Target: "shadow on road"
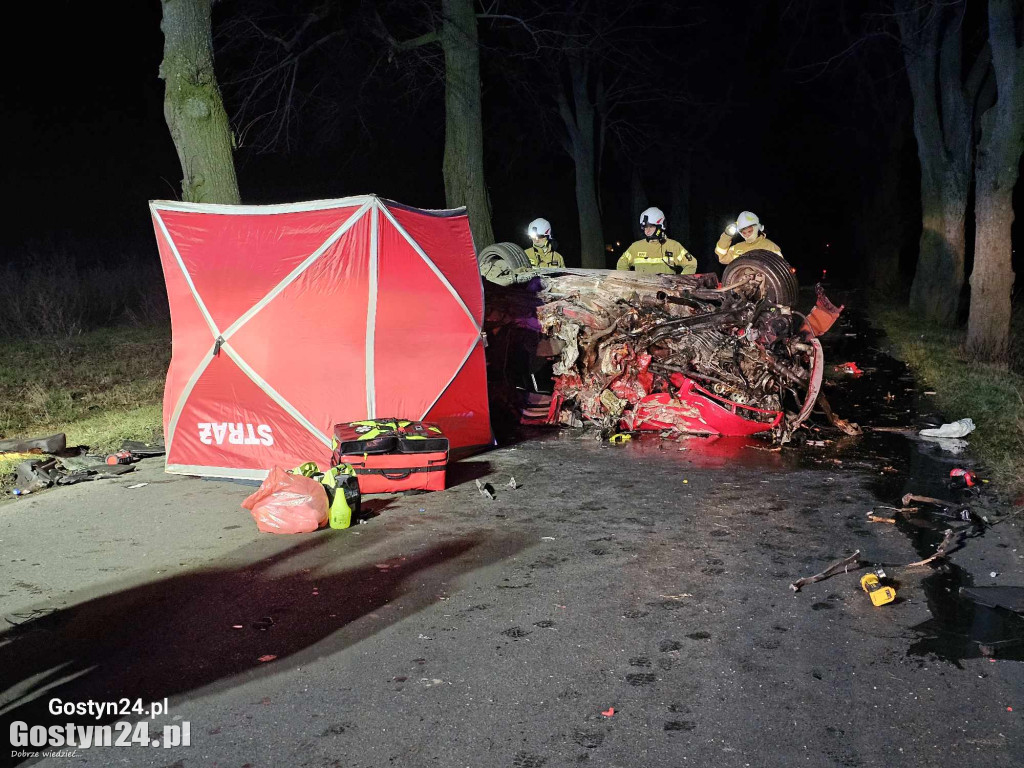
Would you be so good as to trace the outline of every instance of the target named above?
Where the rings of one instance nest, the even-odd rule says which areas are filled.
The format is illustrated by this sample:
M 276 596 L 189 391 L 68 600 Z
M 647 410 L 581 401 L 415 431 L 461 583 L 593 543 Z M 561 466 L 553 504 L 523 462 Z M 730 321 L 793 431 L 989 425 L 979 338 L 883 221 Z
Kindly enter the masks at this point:
M 157 701 L 200 689 L 226 689 L 259 675 L 270 675 L 346 648 L 435 603 L 446 587 L 439 584 L 512 555 L 524 546 L 520 539 L 479 534 L 446 541 L 388 560 L 335 571 L 330 569 L 340 555 L 327 546 L 337 540 L 321 535 L 260 560 L 260 541 L 229 556 L 250 563 L 237 568 L 193 571 L 118 591 L 55 610 L 37 609 L 22 622 L 0 633 L 0 715 L 5 733 L 14 719 L 33 725 L 70 722 L 82 725 L 97 721 L 89 717 L 50 716 L 46 706 L 52 697 L 68 702 L 135 700 Z M 400 604 L 372 615 L 392 602 Z M 269 655 L 277 658 L 264 663 L 258 660 Z M 123 719 L 146 719 L 135 715 Z

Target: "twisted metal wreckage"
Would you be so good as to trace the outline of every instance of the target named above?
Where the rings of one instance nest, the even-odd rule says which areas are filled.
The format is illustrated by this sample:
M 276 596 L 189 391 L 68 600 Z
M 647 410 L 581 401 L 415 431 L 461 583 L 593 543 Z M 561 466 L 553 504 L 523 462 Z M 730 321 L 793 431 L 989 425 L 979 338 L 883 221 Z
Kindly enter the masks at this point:
M 671 434 L 751 435 L 768 432 L 774 444 L 786 443 L 819 401 L 834 424 L 846 430 L 857 428 L 835 418 L 820 392 L 825 363 L 819 338 L 841 313 L 816 285 L 817 303 L 807 317 L 791 307 L 797 296 L 795 279 L 767 281 L 762 269 L 736 269 L 727 270 L 721 288 L 716 275 L 666 275 L 602 270 L 552 269 L 505 271 L 499 283 L 485 281 L 491 381 L 504 386 L 494 399 L 522 413 L 521 422 L 599 427 L 605 436 L 621 431 L 651 430 Z M 547 372 L 553 375 L 550 399 L 537 384 Z

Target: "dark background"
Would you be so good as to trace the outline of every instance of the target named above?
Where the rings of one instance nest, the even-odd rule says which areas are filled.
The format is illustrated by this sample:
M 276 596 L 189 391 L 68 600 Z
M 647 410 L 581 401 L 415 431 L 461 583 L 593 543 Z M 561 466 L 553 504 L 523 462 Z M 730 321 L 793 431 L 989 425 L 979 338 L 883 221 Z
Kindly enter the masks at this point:
M 719 15 L 704 16 L 698 29 L 681 30 L 680 36 L 708 47 L 698 59 L 705 71 L 680 72 L 707 87 L 692 108 L 695 121 L 714 104 L 715 88 L 727 88 L 735 107 L 693 158 L 690 238 L 684 245 L 699 256 L 703 270 L 716 268 L 712 247 L 723 225 L 743 209 L 755 210 L 807 284 L 828 267 L 830 277 L 856 280 L 868 256 L 853 246 L 858 229 L 877 225 L 862 219 L 862 201 L 871 194 L 885 129 L 861 98 L 856 67 L 814 66 L 841 51 L 845 39 L 829 9 L 793 14 L 789 3 L 724 3 Z M 1 261 L 29 249 L 61 248 L 82 264 L 113 257 L 157 261 L 146 201 L 178 197 L 181 172 L 162 114 L 163 82 L 157 78 L 163 45 L 158 1 L 89 4 L 58 0 L 30 11 L 22 29 L 32 36 L 31 54 L 13 44 L 4 53 L 6 77 L 4 104 L 7 154 L 2 173 L 8 200 Z M 290 152 L 259 153 L 244 145 L 235 158 L 244 203 L 267 203 L 374 193 L 422 208 L 445 207 L 441 166 L 444 132 L 442 86 L 434 83 L 416 103 L 389 100 L 389 93 L 363 94 L 361 104 L 339 109 L 333 143 L 294 141 Z M 568 263 L 579 263 L 573 164 L 559 148 L 532 135 L 532 106 L 515 104 L 500 86 L 484 88 L 486 170 L 496 239 L 525 243 L 525 224 L 538 215 L 550 219 Z M 629 175 L 620 157 L 609 154 L 604 161 L 602 199 L 606 242 L 625 245 L 639 235 L 630 214 Z M 911 136 L 901 156 L 903 269 L 909 283 L 920 229 L 916 149 Z M 643 158 L 650 204 L 669 210 L 669 188 L 655 146 Z M 762 18 L 752 45 L 736 45 L 739 35 L 729 22 L 753 10 Z M 880 52 L 882 77 L 903 78 L 897 46 Z M 483 50 L 484 83 L 501 61 Z M 215 33 L 219 14 L 228 12 L 232 2 L 215 7 Z

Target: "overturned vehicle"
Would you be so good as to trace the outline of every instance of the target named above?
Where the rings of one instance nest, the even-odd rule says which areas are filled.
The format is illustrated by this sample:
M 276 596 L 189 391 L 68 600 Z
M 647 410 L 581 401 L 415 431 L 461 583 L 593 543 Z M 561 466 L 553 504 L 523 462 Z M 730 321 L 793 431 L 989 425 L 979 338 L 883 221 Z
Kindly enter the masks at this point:
M 819 336 L 827 330 L 842 311 L 831 303 L 818 285 L 815 307 L 806 315 L 794 310 L 798 289 L 792 268 L 779 256 L 760 250 L 737 259 L 726 268 L 721 285 L 715 274 L 671 275 L 585 269 L 532 269 L 516 246 L 502 242 L 480 253 L 481 273 L 485 278 L 487 331 L 492 402 L 523 422 L 597 427 L 607 436 L 624 430 L 735 436 L 767 433 L 774 442 L 785 443 L 810 414 L 820 394 L 824 362 Z

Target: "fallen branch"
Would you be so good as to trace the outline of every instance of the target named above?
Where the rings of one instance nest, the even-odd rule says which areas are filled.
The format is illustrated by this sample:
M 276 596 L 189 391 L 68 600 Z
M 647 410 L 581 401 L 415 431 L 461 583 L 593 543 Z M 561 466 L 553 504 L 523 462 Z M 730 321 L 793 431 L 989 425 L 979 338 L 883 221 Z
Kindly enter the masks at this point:
M 853 436 L 862 434 L 862 430 L 856 423 L 850 422 L 837 416 L 833 411 L 826 397 L 822 393 L 818 398 L 817 402 L 825 414 L 830 424 L 839 429 L 847 435 Z
M 943 539 L 938 546 L 935 552 L 929 558 L 903 566 L 907 568 L 927 565 L 941 557 L 945 557 L 948 553 L 949 548 L 954 542 L 958 533 L 951 529 L 947 529 Z
M 802 578 L 790 584 L 790 588 L 795 592 L 799 591 L 801 587 L 826 579 L 840 572 L 848 572 L 852 566 L 860 567 L 859 559 L 860 555 L 860 550 L 856 550 L 853 554 L 846 558 L 833 564 L 823 571 L 813 576 Z
M 868 522 L 876 522 L 892 524 L 896 524 L 896 519 L 892 518 L 884 517 L 868 513 Z
M 932 504 L 949 508 L 954 508 L 958 506 L 954 502 L 926 496 L 921 496 L 909 493 L 903 496 L 901 501 L 904 507 L 909 506 L 909 502 L 914 501 L 914 502 Z

